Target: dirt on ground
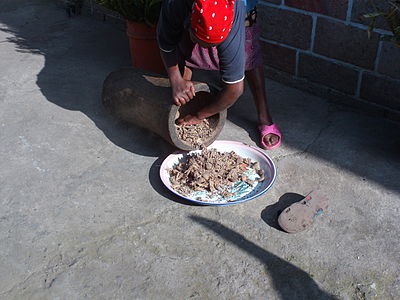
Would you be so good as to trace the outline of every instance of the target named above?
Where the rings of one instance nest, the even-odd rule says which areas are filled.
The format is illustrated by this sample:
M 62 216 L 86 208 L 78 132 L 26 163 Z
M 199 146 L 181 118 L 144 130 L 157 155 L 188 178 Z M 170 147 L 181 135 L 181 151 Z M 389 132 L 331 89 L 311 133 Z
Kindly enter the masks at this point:
M 169 171 L 171 184 L 172 188 L 182 195 L 187 196 L 193 192 L 198 191 L 203 191 L 222 196 L 226 198 L 234 195 L 228 190 L 235 182 L 242 181 L 252 186 L 255 182 L 249 179 L 245 172 L 251 168 L 261 177 L 257 180 L 260 182 L 264 180 L 264 172 L 260 167 L 258 162 L 251 162 L 251 158 L 242 158 L 233 151 L 229 152 L 220 152 L 215 149 L 204 149 L 199 153 L 194 153 L 188 156 L 186 160 L 181 162 Z

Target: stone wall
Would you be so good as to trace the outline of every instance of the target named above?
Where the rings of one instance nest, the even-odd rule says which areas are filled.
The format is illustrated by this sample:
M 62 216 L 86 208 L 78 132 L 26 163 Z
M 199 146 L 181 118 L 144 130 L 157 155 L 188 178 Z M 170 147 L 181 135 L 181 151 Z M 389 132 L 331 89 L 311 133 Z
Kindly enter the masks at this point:
M 391 34 L 387 25 L 382 19 L 377 23 L 377 27 L 368 39 L 367 29 L 370 21 L 361 16 L 374 10 L 370 0 L 260 0 L 258 7 L 258 21 L 262 28 L 262 41 L 264 60 L 267 76 L 276 80 L 311 92 L 327 98 L 366 109 L 375 114 L 382 115 L 391 119 L 400 120 L 400 48 L 391 43 L 382 40 L 380 36 Z M 94 0 L 85 0 L 84 5 L 86 11 L 99 18 L 113 22 L 124 23 L 118 15 L 97 5 Z M 382 0 L 371 0 L 379 7 L 386 8 Z
M 369 40 L 367 30 L 370 21 L 361 16 L 366 13 L 374 11 L 370 0 L 266 0 L 259 2 L 258 11 L 258 19 L 262 27 L 262 42 L 264 53 L 264 61 L 267 66 L 267 74 L 276 79 L 336 99 L 355 102 L 367 102 L 375 104 L 372 108 L 380 111 L 389 117 L 399 119 L 400 103 L 400 48 L 391 43 L 382 40 L 380 36 L 391 34 L 385 22 L 379 21 Z M 383 0 L 375 0 L 375 4 L 382 6 Z

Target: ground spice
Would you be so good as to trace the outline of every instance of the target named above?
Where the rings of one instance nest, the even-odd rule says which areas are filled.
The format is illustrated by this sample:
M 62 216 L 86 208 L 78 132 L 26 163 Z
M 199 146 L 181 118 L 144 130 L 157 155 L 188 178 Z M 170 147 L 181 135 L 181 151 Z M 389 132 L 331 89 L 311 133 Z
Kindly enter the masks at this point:
M 234 195 L 228 190 L 233 184 L 240 181 L 252 186 L 255 182 L 249 179 L 245 172 L 252 168 L 259 176 L 258 182 L 264 181 L 264 172 L 260 167 L 259 162 L 252 162 L 250 158 L 242 158 L 233 151 L 229 152 L 220 152 L 215 149 L 204 149 L 199 153 L 194 153 L 190 155 L 171 169 L 169 171 L 171 187 L 180 194 L 184 196 L 188 196 L 193 192 L 200 191 L 204 191 L 213 195 L 219 195 L 224 198 L 228 198 Z

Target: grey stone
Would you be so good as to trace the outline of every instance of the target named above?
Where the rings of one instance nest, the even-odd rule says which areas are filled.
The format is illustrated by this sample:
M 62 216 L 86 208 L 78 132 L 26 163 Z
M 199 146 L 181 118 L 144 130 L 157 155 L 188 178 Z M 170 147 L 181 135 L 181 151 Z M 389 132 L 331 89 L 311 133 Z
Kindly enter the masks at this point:
M 373 69 L 376 56 L 379 39 L 377 34 L 371 34 L 371 39 L 368 39 L 367 31 L 338 22 L 322 18 L 318 18 L 318 19 L 314 51 L 319 54 L 356 65 L 368 69 Z
M 285 0 L 285 5 L 296 8 L 308 11 L 314 12 L 325 15 L 340 19 L 346 19 L 348 6 L 348 0 L 343 0 L 331 1 L 327 0 L 307 1 L 289 0 Z
M 383 42 L 379 60 L 378 71 L 380 73 L 400 80 L 400 48 L 394 44 L 389 42 Z
M 299 72 L 298 76 L 324 85 L 351 95 L 355 95 L 358 79 L 358 71 L 347 67 L 338 63 L 333 63 L 329 61 L 310 55 L 301 52 L 299 63 Z
M 282 0 L 263 0 L 263 2 L 267 2 L 279 5 L 282 4 Z
M 362 80 L 361 93 L 360 97 L 369 101 L 385 106 L 389 107 L 396 110 L 400 110 L 400 80 L 393 80 L 384 78 L 368 73 L 364 73 Z
M 390 6 L 389 1 L 373 0 L 358 0 L 354 1 L 353 0 L 352 16 L 351 18 L 352 22 L 360 23 L 366 25 L 370 25 L 372 20 L 372 19 L 363 17 L 366 14 L 382 11 L 386 11 Z M 377 18 L 375 26 L 381 29 L 389 30 L 389 26 L 383 17 Z
M 278 45 L 263 41 L 261 43 L 263 51 L 263 56 L 264 64 L 286 72 L 290 74 L 295 74 L 296 64 L 296 51 L 292 49 Z
M 258 19 L 262 28 L 262 37 L 295 47 L 303 49 L 308 49 L 310 46 L 312 22 L 311 16 L 309 16 L 286 10 L 260 5 L 258 9 L 259 14 Z

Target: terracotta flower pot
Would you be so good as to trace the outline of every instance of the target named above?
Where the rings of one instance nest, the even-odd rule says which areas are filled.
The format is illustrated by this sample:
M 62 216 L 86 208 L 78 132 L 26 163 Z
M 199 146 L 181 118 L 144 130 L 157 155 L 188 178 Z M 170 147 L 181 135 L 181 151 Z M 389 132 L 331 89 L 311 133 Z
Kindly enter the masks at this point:
M 132 59 L 132 65 L 136 68 L 153 72 L 161 74 L 165 74 L 165 70 L 164 68 L 156 38 L 156 27 L 152 27 L 144 23 L 142 23 L 127 21 L 127 33 L 129 40 L 131 57 Z

